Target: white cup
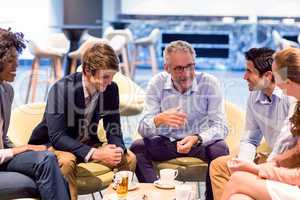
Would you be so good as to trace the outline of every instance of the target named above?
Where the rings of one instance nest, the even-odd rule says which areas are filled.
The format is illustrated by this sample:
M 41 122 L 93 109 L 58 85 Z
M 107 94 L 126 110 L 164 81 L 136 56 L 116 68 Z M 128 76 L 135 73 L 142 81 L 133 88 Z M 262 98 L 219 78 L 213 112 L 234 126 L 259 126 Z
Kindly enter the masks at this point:
M 176 200 L 178 199 L 179 200 L 194 200 L 195 198 L 195 192 L 193 190 L 191 185 L 181 184 L 179 184 L 175 186 L 175 196 Z
M 129 171 L 120 171 L 116 172 L 113 176 L 113 180 L 116 185 L 120 179 L 121 181 L 122 177 L 128 177 L 128 187 L 131 183 L 133 178 L 133 172 Z
M 178 174 L 178 170 L 174 169 L 164 169 L 160 170 L 160 183 L 164 185 L 169 185 L 174 184 L 174 181 Z

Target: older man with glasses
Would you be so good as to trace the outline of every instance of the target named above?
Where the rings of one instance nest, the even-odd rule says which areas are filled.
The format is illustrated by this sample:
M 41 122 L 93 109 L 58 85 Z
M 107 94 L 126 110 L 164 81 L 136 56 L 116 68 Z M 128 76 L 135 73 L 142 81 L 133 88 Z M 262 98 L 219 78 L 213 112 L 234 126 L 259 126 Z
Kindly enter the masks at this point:
M 153 182 L 158 179 L 151 161 L 163 161 L 173 159 L 179 157 L 196 157 L 206 161 L 209 165 L 212 160 L 218 157 L 229 153 L 228 148 L 224 140 L 228 132 L 224 114 L 223 103 L 223 99 L 218 81 L 215 77 L 205 73 L 195 73 L 195 52 L 191 45 L 184 41 L 174 41 L 167 46 L 164 51 L 164 67 L 165 71 L 153 77 L 148 86 L 146 95 L 144 115 L 139 124 L 138 130 L 143 138 L 135 141 L 130 149 L 136 154 L 137 162 L 136 174 L 140 182 Z M 206 200 L 213 199 L 208 171 L 206 182 Z

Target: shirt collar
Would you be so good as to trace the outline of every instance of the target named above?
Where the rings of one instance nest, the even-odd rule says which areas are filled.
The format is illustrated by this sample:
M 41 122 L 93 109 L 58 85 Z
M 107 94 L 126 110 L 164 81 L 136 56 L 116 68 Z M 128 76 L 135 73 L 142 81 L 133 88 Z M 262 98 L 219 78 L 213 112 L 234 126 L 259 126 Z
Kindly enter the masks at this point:
M 172 82 L 171 75 L 169 74 L 167 74 L 167 79 L 164 85 L 164 89 L 168 89 L 166 90 L 174 88 L 175 89 Z
M 170 74 L 168 74 L 167 77 L 167 79 L 165 83 L 163 88 L 167 90 L 174 89 L 176 90 L 173 84 L 172 78 Z M 190 92 L 194 92 L 198 91 L 198 84 L 196 78 L 196 76 L 195 76 L 192 83 L 192 87 L 186 92 L 192 91 Z
M 277 98 L 282 99 L 284 95 L 282 90 L 277 86 L 275 86 L 275 87 L 272 94 L 270 98 L 272 102 L 273 98 Z M 260 89 L 258 96 L 256 98 L 256 102 L 259 102 L 265 104 L 271 103 L 268 98 L 267 95 L 265 95 Z

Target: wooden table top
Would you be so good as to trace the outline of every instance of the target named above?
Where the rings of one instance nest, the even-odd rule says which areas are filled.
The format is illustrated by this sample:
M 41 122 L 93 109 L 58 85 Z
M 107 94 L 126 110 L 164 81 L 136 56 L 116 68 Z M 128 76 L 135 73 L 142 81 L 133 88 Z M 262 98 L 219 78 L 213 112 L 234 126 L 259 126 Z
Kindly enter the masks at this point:
M 155 186 L 154 184 L 150 183 L 136 183 L 138 184 L 136 189 L 129 191 L 128 194 L 127 200 L 153 200 L 175 200 L 175 188 L 171 189 L 162 189 Z M 116 192 L 113 188 L 111 184 L 105 193 L 103 200 L 117 200 L 117 197 Z M 193 186 L 193 190 L 196 191 L 196 185 L 191 185 Z

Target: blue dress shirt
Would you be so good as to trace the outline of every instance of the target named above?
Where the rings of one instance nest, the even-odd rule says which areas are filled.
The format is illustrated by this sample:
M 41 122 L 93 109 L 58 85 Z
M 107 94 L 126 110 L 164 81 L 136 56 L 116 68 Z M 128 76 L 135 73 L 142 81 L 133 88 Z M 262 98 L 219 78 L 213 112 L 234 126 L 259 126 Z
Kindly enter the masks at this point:
M 199 134 L 203 140 L 203 144 L 207 145 L 217 140 L 226 138 L 228 131 L 224 113 L 224 106 L 223 99 L 218 80 L 211 75 L 204 73 L 196 74 L 190 89 L 184 93 L 181 93 L 175 89 L 170 74 L 166 72 L 162 72 L 151 79 L 146 92 L 144 114 L 139 124 L 138 130 L 142 137 L 150 137 L 159 135 L 167 137 L 172 141 L 173 140 L 181 139 L 189 135 Z M 180 128 L 173 128 L 166 125 L 161 125 L 160 127 L 156 127 L 154 123 L 154 118 L 156 115 L 169 109 L 178 107 L 179 105 L 182 111 L 187 114 L 187 121 L 184 127 Z
M 256 151 L 257 146 L 261 143 L 262 138 L 264 137 L 266 142 L 273 150 L 270 156 L 272 157 L 279 153 L 283 150 L 281 145 L 281 151 L 279 148 L 281 141 L 288 137 L 290 134 L 289 130 L 281 131 L 285 124 L 288 119 L 289 112 L 293 103 L 291 98 L 283 94 L 283 92 L 279 87 L 275 87 L 271 96 L 272 97 L 268 97 L 261 91 L 252 91 L 249 96 L 247 104 L 246 119 L 246 123 L 244 133 L 241 140 L 240 147 L 240 151 L 238 157 L 243 160 L 249 161 L 253 161 L 255 157 Z

